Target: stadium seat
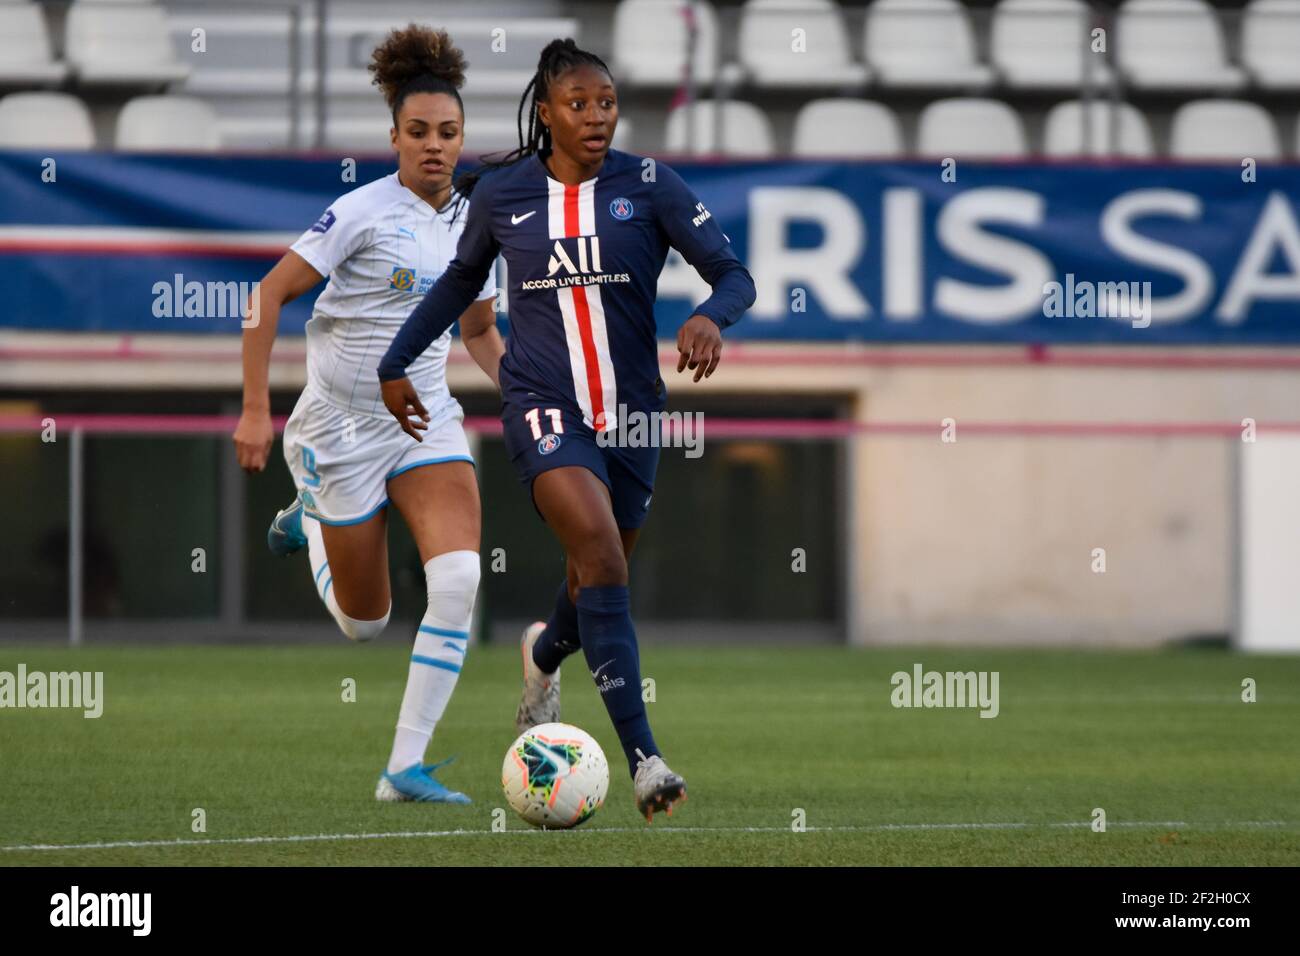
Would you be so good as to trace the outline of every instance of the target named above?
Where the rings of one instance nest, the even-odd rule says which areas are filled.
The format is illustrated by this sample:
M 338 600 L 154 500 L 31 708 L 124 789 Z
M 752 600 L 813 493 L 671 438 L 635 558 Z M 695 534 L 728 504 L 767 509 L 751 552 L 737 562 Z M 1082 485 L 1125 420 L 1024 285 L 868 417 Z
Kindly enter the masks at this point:
M 806 158 L 825 157 L 894 157 L 903 154 L 903 141 L 899 121 L 891 109 L 880 103 L 846 98 L 812 100 L 798 112 L 793 129 L 793 155 Z
M 1241 60 L 1261 87 L 1272 90 L 1300 90 L 1300 0 L 1255 0 L 1243 10 L 1241 30 Z
M 108 3 L 101 0 L 76 0 L 68 10 L 66 24 L 66 56 L 82 84 L 159 86 L 183 80 L 189 75 L 189 68 L 177 62 L 171 42 L 165 14 L 162 8 L 151 4 L 130 2 Z
M 1105 54 L 1091 52 L 1091 12 L 1083 0 L 1002 0 L 994 11 L 991 32 L 991 59 L 1009 85 L 1017 88 L 1076 89 L 1085 85 L 1100 86 L 1109 81 L 1110 71 L 1105 62 Z
M 698 101 L 688 107 L 684 106 L 673 110 L 668 117 L 665 137 L 667 151 L 680 154 L 711 153 L 736 156 L 771 156 L 774 151 L 772 130 L 765 114 L 754 104 L 741 101 L 724 102 L 720 120 L 722 143 L 715 143 L 715 125 L 719 118 L 715 103 L 711 101 Z
M 142 150 L 212 151 L 221 148 L 222 142 L 217 116 L 212 107 L 204 101 L 189 97 L 173 96 L 144 96 L 130 100 L 122 110 L 117 121 L 115 144 L 119 150 Z
M 1281 151 L 1277 130 L 1269 113 L 1256 103 L 1225 99 L 1207 99 L 1186 103 L 1175 112 L 1171 123 L 1170 156 L 1182 159 L 1230 160 L 1236 162 L 1248 157 L 1260 160 L 1280 159 Z
M 622 0 L 614 12 L 611 67 L 620 81 L 643 87 L 676 87 L 683 82 L 689 38 L 686 0 Z M 708 2 L 692 4 L 697 34 L 691 74 L 696 82 L 713 83 L 717 75 L 718 29 L 715 11 Z
M 68 94 L 49 92 L 25 92 L 11 94 L 0 99 L 0 148 L 29 149 L 91 149 L 96 144 L 89 111 L 81 100 Z
M 996 100 L 977 98 L 953 98 L 932 102 L 920 113 L 917 136 L 917 151 L 920 155 L 965 158 L 1023 157 L 1027 154 L 1025 135 L 1019 114 L 1007 104 Z
M 1155 154 L 1151 133 L 1144 114 L 1130 104 L 1120 103 L 1117 115 L 1109 100 L 1090 101 L 1086 114 L 1083 101 L 1074 100 L 1058 104 L 1049 111 L 1045 121 L 1043 152 L 1049 157 L 1116 156 L 1132 158 L 1149 158 Z M 1085 115 L 1089 124 L 1085 130 Z M 1113 128 L 1117 117 L 1118 129 Z
M 28 2 L 0 3 L 0 85 L 9 86 L 27 85 L 34 86 L 55 85 L 65 77 L 68 71 L 66 65 L 53 60 L 50 41 L 41 9 L 37 4 Z
M 330 115 L 327 119 L 325 145 L 330 148 L 353 151 L 359 154 L 381 154 L 389 151 L 391 119 L 381 107 L 356 116 Z M 482 110 L 467 107 L 468 121 L 466 127 L 465 156 L 473 156 L 513 149 L 519 144 L 515 118 L 488 115 Z M 247 122 L 223 117 L 217 122 L 224 138 L 237 146 L 264 149 L 285 149 L 288 145 L 284 121 L 255 126 Z M 611 146 L 627 152 L 632 149 L 634 126 L 632 119 L 620 118 Z M 305 134 L 310 137 L 310 127 Z
M 623 151 L 633 151 L 635 139 L 635 126 L 632 119 L 620 116 L 611 143 L 611 147 Z
M 760 87 L 856 87 L 865 83 L 870 73 L 862 64 L 852 62 L 841 12 L 831 0 L 747 0 L 740 14 L 738 49 L 744 74 Z M 796 30 L 802 30 L 803 48 L 795 49 Z
M 992 82 L 993 74 L 991 68 L 977 62 L 973 30 L 967 12 L 957 0 L 877 0 L 867 11 L 864 44 L 865 59 L 886 86 L 917 88 L 984 88 Z
M 1119 10 L 1116 30 L 1118 63 L 1130 82 L 1140 89 L 1169 90 L 1233 90 L 1241 87 L 1246 80 L 1243 71 L 1227 63 L 1224 38 L 1216 14 L 1204 0 L 1127 0 Z

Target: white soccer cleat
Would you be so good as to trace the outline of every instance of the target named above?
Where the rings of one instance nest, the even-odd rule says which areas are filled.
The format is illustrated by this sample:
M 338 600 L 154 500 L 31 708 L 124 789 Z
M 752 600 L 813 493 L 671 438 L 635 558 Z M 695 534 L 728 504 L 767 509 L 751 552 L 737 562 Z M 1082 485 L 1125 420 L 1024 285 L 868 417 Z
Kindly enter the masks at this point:
M 523 660 L 523 690 L 516 716 L 517 732 L 522 733 L 540 724 L 560 722 L 560 668 L 552 674 L 543 673 L 534 662 L 532 652 L 534 645 L 547 626 L 544 622 L 535 622 L 524 630 L 520 643 Z
M 647 758 L 642 751 L 637 749 L 639 758 L 634 779 L 634 792 L 638 811 L 645 816 L 647 823 L 652 823 L 653 813 L 662 810 L 671 816 L 675 803 L 686 800 L 686 787 L 684 779 L 670 769 L 660 756 L 654 755 Z

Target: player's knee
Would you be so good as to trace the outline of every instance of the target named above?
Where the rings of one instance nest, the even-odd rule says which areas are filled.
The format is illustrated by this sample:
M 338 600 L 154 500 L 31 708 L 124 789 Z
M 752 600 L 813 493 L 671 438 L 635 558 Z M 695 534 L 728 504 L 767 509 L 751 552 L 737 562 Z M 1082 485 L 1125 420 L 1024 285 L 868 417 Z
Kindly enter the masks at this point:
M 440 618 L 462 621 L 468 620 L 471 615 L 480 579 L 480 557 L 477 551 L 461 550 L 436 555 L 424 564 L 430 608 L 436 607 Z
M 620 542 L 616 539 L 611 543 L 595 543 L 584 549 L 584 553 L 576 557 L 578 573 L 577 588 L 626 585 L 628 581 L 627 561 Z M 570 597 L 574 597 L 577 589 L 573 589 Z
M 379 636 L 385 628 L 391 615 L 391 602 L 389 608 L 381 618 L 372 620 L 356 619 L 347 615 L 340 610 L 336 615 L 336 620 L 341 630 L 350 640 L 358 642 L 366 642 Z

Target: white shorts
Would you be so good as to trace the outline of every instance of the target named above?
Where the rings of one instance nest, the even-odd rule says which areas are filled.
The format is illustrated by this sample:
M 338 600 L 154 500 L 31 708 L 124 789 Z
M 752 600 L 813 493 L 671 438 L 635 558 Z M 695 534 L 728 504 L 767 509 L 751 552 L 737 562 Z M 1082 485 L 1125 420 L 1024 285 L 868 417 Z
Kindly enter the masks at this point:
M 351 525 L 370 519 L 388 504 L 387 481 L 415 467 L 454 461 L 474 463 L 462 425 L 464 413 L 456 400 L 432 413 L 430 426 L 419 443 L 403 432 L 397 421 L 352 413 L 325 402 L 304 391 L 284 428 L 284 454 L 306 512 L 327 525 Z

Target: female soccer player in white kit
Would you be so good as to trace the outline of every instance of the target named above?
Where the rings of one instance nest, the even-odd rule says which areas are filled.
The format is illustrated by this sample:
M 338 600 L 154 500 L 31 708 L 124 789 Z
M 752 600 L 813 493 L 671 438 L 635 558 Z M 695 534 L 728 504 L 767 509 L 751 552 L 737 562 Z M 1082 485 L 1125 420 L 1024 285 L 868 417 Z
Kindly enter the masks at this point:
M 268 545 L 280 555 L 307 547 L 317 592 L 345 635 L 358 642 L 372 639 L 386 627 L 391 608 L 386 541 L 387 505 L 396 505 L 413 534 L 426 574 L 428 605 L 417 634 L 390 758 L 377 784 L 376 799 L 468 803 L 470 798 L 443 785 L 433 774 L 441 764 L 424 765 L 425 750 L 450 698 L 464 661 L 479 576 L 480 501 L 461 408 L 444 381 L 450 334 L 436 340 L 409 371 L 430 417 L 423 442 L 412 442 L 382 404 L 376 367 L 397 330 L 454 256 L 468 206 L 453 191 L 451 177 L 464 142 L 464 112 L 459 92 L 466 62 L 445 32 L 413 26 L 391 33 L 374 52 L 371 68 L 393 114 L 392 144 L 398 158 L 398 172 L 349 192 L 332 204 L 260 283 L 257 322 L 243 334 L 244 406 L 234 438 L 240 465 L 250 472 L 263 470 L 274 438 L 269 409 L 268 366 L 281 306 L 329 277 L 307 326 L 308 382 L 284 430 L 284 453 L 299 493 L 294 504 L 277 515 L 268 534 Z M 461 335 L 470 354 L 494 381 L 503 345 L 494 323 L 494 273 L 460 318 Z

